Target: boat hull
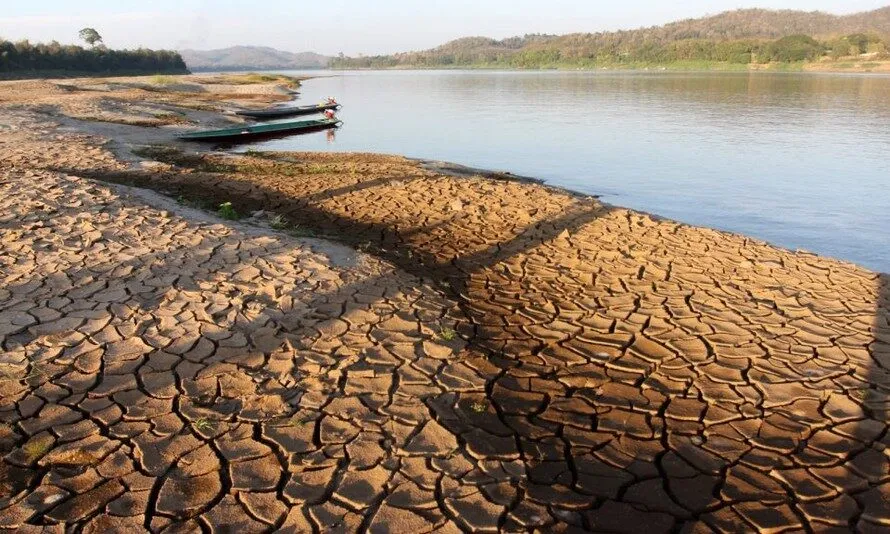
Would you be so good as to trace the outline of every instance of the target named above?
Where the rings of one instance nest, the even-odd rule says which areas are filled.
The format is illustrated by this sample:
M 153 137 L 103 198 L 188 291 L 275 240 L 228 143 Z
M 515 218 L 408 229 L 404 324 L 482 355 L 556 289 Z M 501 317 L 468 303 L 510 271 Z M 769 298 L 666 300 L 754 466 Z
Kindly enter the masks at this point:
M 330 110 L 335 111 L 342 107 L 338 104 L 328 104 L 318 106 L 286 107 L 274 109 L 258 110 L 247 110 L 235 112 L 237 115 L 252 118 L 270 118 L 294 116 L 306 115 L 323 112 Z
M 340 125 L 341 121 L 334 119 L 323 119 L 294 122 L 252 125 L 239 128 L 231 128 L 190 133 L 177 136 L 180 140 L 199 142 L 222 142 L 237 143 L 264 138 L 279 137 L 334 128 Z

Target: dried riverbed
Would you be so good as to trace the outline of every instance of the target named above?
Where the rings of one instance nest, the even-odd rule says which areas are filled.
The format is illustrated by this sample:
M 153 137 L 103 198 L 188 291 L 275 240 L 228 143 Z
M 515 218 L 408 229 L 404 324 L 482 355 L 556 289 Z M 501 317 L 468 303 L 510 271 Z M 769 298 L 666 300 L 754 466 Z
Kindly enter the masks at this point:
M 890 527 L 887 412 L 890 377 L 890 288 L 887 278 L 846 263 L 774 248 L 757 240 L 662 220 L 534 183 L 444 174 L 401 157 L 330 154 L 194 155 L 161 145 L 181 123 L 222 124 L 218 110 L 284 98 L 274 87 L 212 93 L 213 80 L 187 79 L 173 87 L 132 88 L 128 80 L 0 83 L 0 348 L 0 526 L 23 531 L 81 526 L 89 530 L 235 529 L 239 531 L 523 531 L 821 530 Z M 230 222 L 193 208 L 226 203 L 248 219 Z M 145 126 L 159 106 L 180 118 Z M 168 199 L 132 189 L 131 185 L 162 191 Z

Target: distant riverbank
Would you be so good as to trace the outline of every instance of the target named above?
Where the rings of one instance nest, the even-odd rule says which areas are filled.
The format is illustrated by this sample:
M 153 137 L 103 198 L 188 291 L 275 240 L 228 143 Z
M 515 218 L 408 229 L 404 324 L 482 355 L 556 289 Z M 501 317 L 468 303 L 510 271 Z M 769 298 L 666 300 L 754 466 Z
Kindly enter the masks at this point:
M 597 65 L 593 66 L 588 65 L 580 66 L 568 64 L 559 64 L 538 66 L 531 68 L 521 68 L 509 65 L 495 64 L 460 65 L 448 66 L 439 65 L 423 66 L 414 65 L 408 66 L 357 68 L 342 68 L 320 69 L 340 72 L 352 70 L 364 71 L 387 70 L 399 71 L 418 70 L 492 70 L 515 71 L 551 70 L 564 71 L 639 71 L 643 72 L 662 71 L 687 72 L 812 72 L 835 73 L 890 73 L 890 60 L 858 60 L 852 59 L 845 61 L 804 62 L 759 64 L 739 64 L 723 62 L 699 61 L 681 61 L 669 63 L 621 63 Z

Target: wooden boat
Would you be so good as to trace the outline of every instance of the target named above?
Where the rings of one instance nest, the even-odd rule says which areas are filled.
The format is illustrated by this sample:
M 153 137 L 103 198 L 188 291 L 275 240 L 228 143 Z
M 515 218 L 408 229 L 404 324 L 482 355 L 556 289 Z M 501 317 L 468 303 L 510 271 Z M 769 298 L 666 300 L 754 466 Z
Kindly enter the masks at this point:
M 237 115 L 253 118 L 271 118 L 304 115 L 323 112 L 329 110 L 336 110 L 340 108 L 340 104 L 334 103 L 320 104 L 322 105 L 271 108 L 262 110 L 245 110 L 236 112 Z
M 263 137 L 270 137 L 315 131 L 336 127 L 342 122 L 332 117 L 324 119 L 257 124 L 231 128 L 195 132 L 179 135 L 179 139 L 190 141 L 213 141 L 238 142 Z

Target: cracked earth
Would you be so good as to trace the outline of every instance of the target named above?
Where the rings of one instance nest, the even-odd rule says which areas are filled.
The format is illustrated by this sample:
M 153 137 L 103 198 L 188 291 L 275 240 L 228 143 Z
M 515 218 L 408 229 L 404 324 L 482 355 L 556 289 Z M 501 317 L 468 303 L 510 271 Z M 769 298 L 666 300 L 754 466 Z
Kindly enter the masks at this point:
M 333 154 L 209 155 L 132 164 L 96 135 L 61 128 L 25 104 L 4 110 L 0 168 L 0 527 L 18 531 L 453 532 L 539 532 L 884 531 L 890 527 L 890 468 L 886 422 L 890 405 L 890 284 L 888 278 L 840 261 L 779 249 L 749 238 L 662 220 L 533 183 L 453 176 L 399 157 Z M 278 214 L 291 225 L 290 235 L 259 223 L 223 221 L 130 185 L 215 204 L 231 201 L 238 213 Z M 301 237 L 309 232 L 341 242 Z

